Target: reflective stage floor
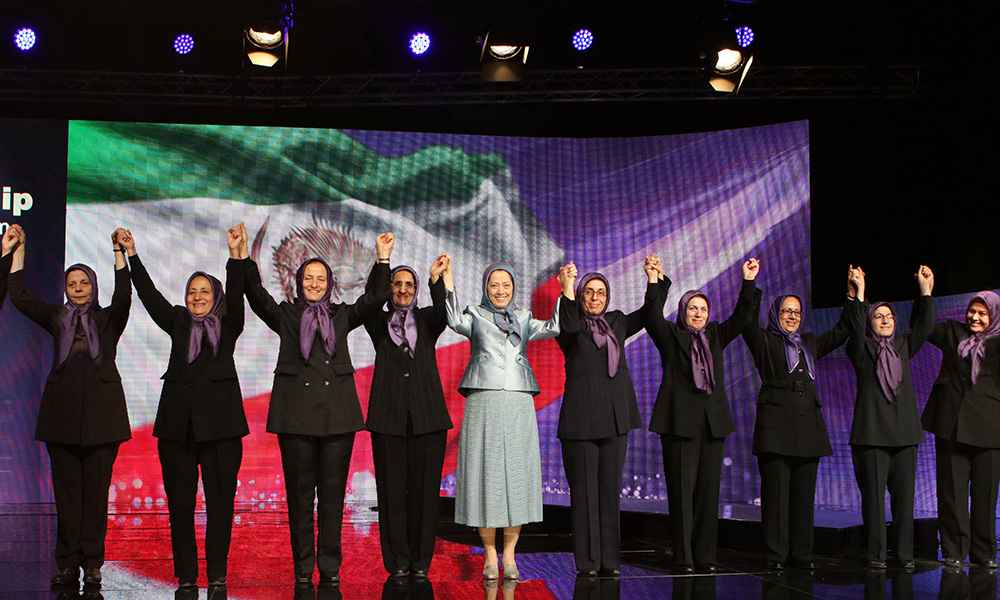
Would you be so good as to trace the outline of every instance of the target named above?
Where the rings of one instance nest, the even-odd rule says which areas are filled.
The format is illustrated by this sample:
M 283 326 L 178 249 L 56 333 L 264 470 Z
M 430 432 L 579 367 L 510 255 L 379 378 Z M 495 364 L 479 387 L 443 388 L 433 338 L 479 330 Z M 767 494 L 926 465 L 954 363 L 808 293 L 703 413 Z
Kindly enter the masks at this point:
M 952 570 L 931 559 L 918 559 L 916 570 L 869 571 L 857 560 L 818 556 L 814 572 L 790 569 L 781 573 L 769 573 L 759 553 L 720 549 L 718 559 L 720 571 L 717 575 L 672 576 L 670 572 L 669 540 L 629 536 L 624 540 L 621 578 L 577 579 L 568 535 L 526 525 L 517 549 L 521 581 L 485 584 L 482 578 L 482 552 L 476 532 L 443 520 L 428 581 L 388 579 L 379 554 L 377 516 L 362 506 L 345 513 L 343 568 L 339 587 L 297 588 L 293 585 L 286 519 L 283 507 L 249 507 L 238 511 L 229 563 L 228 587 L 213 598 L 294 600 L 307 598 L 321 600 L 352 599 L 516 599 L 600 600 L 673 598 L 739 600 L 762 599 L 917 599 L 934 598 L 996 600 L 998 572 L 971 566 Z M 100 593 L 83 596 L 110 600 L 196 598 L 176 594 L 171 561 L 169 531 L 165 510 L 152 507 L 148 512 L 125 511 L 110 518 L 104 581 Z M 55 532 L 55 517 L 52 505 L 0 506 L 0 600 L 73 598 L 81 596 L 49 592 Z M 202 574 L 197 599 L 209 598 Z M 204 514 L 197 515 L 203 527 Z

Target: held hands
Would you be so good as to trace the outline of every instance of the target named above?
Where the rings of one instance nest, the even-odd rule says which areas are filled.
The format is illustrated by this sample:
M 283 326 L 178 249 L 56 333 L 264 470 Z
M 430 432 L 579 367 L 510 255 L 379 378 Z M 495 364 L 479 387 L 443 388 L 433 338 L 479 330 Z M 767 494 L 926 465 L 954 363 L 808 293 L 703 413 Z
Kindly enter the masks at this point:
M 923 296 L 927 296 L 931 295 L 934 285 L 934 276 L 932 270 L 925 265 L 921 265 L 914 276 L 918 283 L 921 295 Z
M 559 269 L 557 279 L 562 286 L 562 294 L 571 300 L 575 300 L 575 284 L 578 274 L 577 268 L 573 262 L 570 262 Z
M 430 275 L 431 283 L 433 284 L 437 283 L 438 279 L 450 268 L 451 260 L 450 255 L 443 253 L 435 260 L 430 269 Z
M 848 272 L 848 287 L 847 294 L 849 298 L 856 298 L 860 301 L 864 301 L 865 281 L 865 275 L 863 270 L 860 266 L 856 267 L 850 264 Z
M 113 242 L 117 244 L 118 247 L 125 249 L 129 256 L 134 256 L 136 253 L 136 247 L 134 238 L 129 229 L 118 228 L 112 236 Z
M 663 271 L 661 262 L 656 254 L 650 254 L 645 259 L 643 269 L 646 274 L 648 279 L 648 283 L 656 283 L 658 280 L 663 279 Z
M 229 250 L 230 258 L 237 259 L 249 258 L 248 244 L 247 240 L 248 236 L 244 223 L 242 223 L 228 230 L 227 235 L 227 243 Z
M 2 255 L 5 256 L 19 247 L 21 239 L 18 232 L 20 225 L 12 224 L 7 229 L 2 238 Z
M 759 272 L 760 264 L 757 258 L 751 258 L 744 262 L 741 269 L 744 280 L 755 280 Z
M 379 235 L 376 239 L 376 247 L 379 259 L 388 259 L 391 255 L 394 245 L 394 234 L 390 232 L 386 232 Z

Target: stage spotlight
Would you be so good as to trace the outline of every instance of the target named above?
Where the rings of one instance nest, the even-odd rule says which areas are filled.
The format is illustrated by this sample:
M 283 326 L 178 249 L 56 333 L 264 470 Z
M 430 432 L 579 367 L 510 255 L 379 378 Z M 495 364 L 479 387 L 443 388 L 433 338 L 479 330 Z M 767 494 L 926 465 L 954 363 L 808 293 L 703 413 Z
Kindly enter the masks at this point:
M 194 39 L 190 34 L 182 33 L 176 37 L 173 43 L 173 47 L 177 54 L 182 55 L 188 55 L 194 48 L 195 43 Z
M 430 35 L 424 32 L 419 32 L 412 35 L 409 41 L 409 49 L 413 55 L 418 56 L 425 54 L 430 49 L 431 43 L 431 39 Z
M 482 43 L 480 59 L 484 81 L 522 81 L 526 75 L 526 64 L 528 59 L 529 47 L 521 38 L 511 34 L 497 34 L 489 31 Z
M 744 56 L 740 51 L 731 49 L 724 49 L 717 52 L 717 58 L 709 78 L 709 84 L 715 91 L 725 93 L 738 93 L 745 77 L 753 61 L 753 55 Z
M 26 52 L 30 50 L 35 46 L 37 39 L 35 31 L 29 27 L 22 27 L 15 32 L 14 39 L 14 43 L 18 50 Z
M 571 42 L 574 49 L 581 51 L 586 51 L 593 45 L 594 39 L 593 33 L 587 29 L 579 29 L 573 34 Z
M 258 24 L 246 27 L 244 39 L 244 49 L 248 60 L 254 65 L 264 67 L 272 67 L 284 58 L 287 69 L 288 37 L 288 28 L 283 28 L 274 24 Z
M 736 28 L 735 32 L 737 43 L 741 48 L 745 48 L 751 45 L 754 40 L 754 30 L 750 27 L 745 25 Z

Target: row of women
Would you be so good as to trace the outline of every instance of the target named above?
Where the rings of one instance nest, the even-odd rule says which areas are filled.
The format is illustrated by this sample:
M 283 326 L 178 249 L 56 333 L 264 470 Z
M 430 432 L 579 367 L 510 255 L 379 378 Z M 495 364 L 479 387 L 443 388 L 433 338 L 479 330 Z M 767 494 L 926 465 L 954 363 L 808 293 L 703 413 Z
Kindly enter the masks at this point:
M 320 584 L 339 582 L 341 515 L 355 431 L 371 430 L 384 567 L 394 577 L 426 578 L 433 552 L 438 490 L 447 430 L 451 427 L 435 356 L 435 343 L 446 326 L 471 339 L 471 357 L 458 389 L 466 397 L 456 475 L 456 521 L 479 529 L 485 549 L 484 577 L 492 580 L 501 574 L 496 529 L 502 528 L 503 577 L 518 579 L 515 551 L 521 525 L 542 520 L 540 457 L 533 397 L 540 391 L 526 354 L 529 341 L 555 337 L 565 356 L 566 381 L 558 429 L 570 496 L 574 557 L 581 575 L 619 574 L 619 493 L 628 432 L 642 425 L 624 351 L 625 340 L 645 328 L 659 350 L 664 374 L 648 427 L 661 436 L 675 570 L 715 571 L 718 499 L 725 437 L 735 429 L 724 380 L 723 349 L 742 334 L 761 377 L 753 444 L 761 476 L 764 552 L 770 568 L 812 567 L 814 493 L 819 457 L 833 454 L 815 387 L 816 361 L 847 341 L 858 384 L 850 444 L 863 506 L 869 565 L 886 567 L 885 489 L 890 491 L 895 558 L 903 567 L 913 567 L 913 498 L 917 445 L 924 439 L 907 362 L 927 340 L 943 350 L 941 369 L 923 416 L 923 428 L 936 436 L 941 549 L 948 564 L 959 564 L 967 556 L 980 565 L 995 566 L 994 520 L 1000 465 L 999 321 L 1000 297 L 982 291 L 969 304 L 965 322 L 934 323 L 932 271 L 921 266 L 911 333 L 897 335 L 892 306 L 866 300 L 863 270 L 849 269 L 847 302 L 835 328 L 818 336 L 800 331 L 803 305 L 794 294 L 775 297 L 763 329 L 755 324 L 762 294 L 754 285 L 760 264 L 753 258 L 741 265 L 743 284 L 731 317 L 713 321 L 709 296 L 695 289 L 682 294 L 674 324 L 662 316 L 670 284 L 656 255 L 642 265 L 648 280 L 643 306 L 630 314 L 610 310 L 611 283 L 600 272 L 578 276 L 572 262 L 558 271 L 561 293 L 551 318 L 542 321 L 514 305 L 515 275 L 510 265 L 493 264 L 484 274 L 480 303 L 460 310 L 449 255 L 441 254 L 430 268 L 431 307 L 417 308 L 418 276 L 410 266 L 388 267 L 395 237 L 382 233 L 364 294 L 353 304 L 330 304 L 333 276 L 321 259 L 307 259 L 298 270 L 296 300 L 277 303 L 264 288 L 242 224 L 228 231 L 227 284 L 199 270 L 188 279 L 185 306 L 173 306 L 157 291 L 136 250 L 131 232 L 120 228 L 111 235 L 117 276 L 111 306 L 99 306 L 95 273 L 83 264 L 66 270 L 66 305 L 46 304 L 27 294 L 24 277 L 25 232 L 15 224 L 4 234 L 0 277 L 9 272 L 12 304 L 54 336 L 55 359 L 42 397 L 36 438 L 48 446 L 58 514 L 55 587 L 77 585 L 81 567 L 85 586 L 100 586 L 109 483 L 118 445 L 131 435 L 114 354 L 129 314 L 131 281 L 153 321 L 171 336 L 172 347 L 154 427 L 169 507 L 175 571 L 181 589 L 194 587 L 198 572 L 193 515 L 200 464 L 207 508 L 206 553 L 209 588 L 225 587 L 237 471 L 248 429 L 232 353 L 244 325 L 242 297 L 280 340 L 266 428 L 278 436 L 286 489 L 295 582 L 309 586 L 318 567 Z M 377 351 L 366 424 L 354 383 L 346 334 L 364 324 Z M 314 526 L 314 503 L 318 497 L 318 537 Z

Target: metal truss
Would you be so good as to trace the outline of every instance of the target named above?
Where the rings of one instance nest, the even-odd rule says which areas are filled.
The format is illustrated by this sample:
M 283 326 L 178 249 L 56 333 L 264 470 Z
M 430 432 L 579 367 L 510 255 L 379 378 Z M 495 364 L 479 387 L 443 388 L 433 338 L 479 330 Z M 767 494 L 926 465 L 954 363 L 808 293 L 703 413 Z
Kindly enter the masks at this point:
M 724 98 L 805 100 L 820 99 L 910 99 L 922 96 L 921 67 L 914 65 L 882 66 L 800 66 L 751 68 L 738 95 L 721 95 L 710 90 L 704 70 L 696 68 L 530 71 L 526 82 L 483 82 L 479 72 L 335 75 L 307 77 L 284 75 L 274 77 L 172 73 L 136 73 L 0 69 L 0 103 L 23 102 L 210 106 L 284 109 L 334 107 L 436 105 L 473 105 L 495 103 L 692 101 Z

